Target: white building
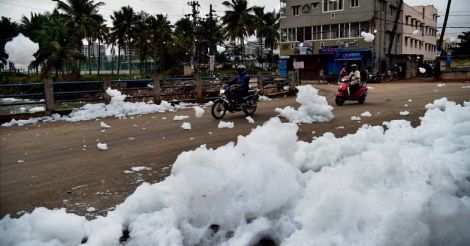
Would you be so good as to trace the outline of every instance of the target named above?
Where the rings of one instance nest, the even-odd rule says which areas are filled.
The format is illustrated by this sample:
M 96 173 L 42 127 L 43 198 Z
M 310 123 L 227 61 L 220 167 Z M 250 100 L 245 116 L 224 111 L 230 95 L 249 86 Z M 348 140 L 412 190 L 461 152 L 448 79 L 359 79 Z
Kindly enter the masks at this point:
M 423 55 L 424 62 L 434 60 L 436 56 L 436 43 L 438 10 L 433 5 L 419 6 L 410 6 L 404 3 L 403 8 L 403 19 L 404 23 L 403 28 L 402 53 L 405 54 Z

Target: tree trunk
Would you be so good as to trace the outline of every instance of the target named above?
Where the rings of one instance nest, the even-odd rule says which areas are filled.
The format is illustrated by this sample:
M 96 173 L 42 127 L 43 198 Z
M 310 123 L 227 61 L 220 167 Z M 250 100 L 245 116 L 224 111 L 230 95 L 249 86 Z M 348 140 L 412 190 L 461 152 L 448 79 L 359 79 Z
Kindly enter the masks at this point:
M 99 38 L 98 41 L 98 59 L 97 64 L 98 64 L 97 68 L 97 72 L 98 76 L 100 74 L 101 58 L 101 51 L 100 53 L 101 43 Z
M 121 55 L 120 57 L 121 50 L 121 46 L 122 45 L 118 44 L 118 59 L 117 57 L 118 61 L 117 70 L 117 75 L 121 74 L 120 73 L 120 69 Z
M 131 53 L 130 40 L 128 42 L 128 57 L 129 65 L 128 63 L 129 69 L 129 75 L 133 74 L 132 73 L 132 57 Z
M 114 55 L 114 47 L 115 47 L 113 43 L 112 48 L 112 52 L 113 50 L 111 57 L 111 75 L 115 74 L 114 73 L 114 64 L 115 60 Z
M 245 54 L 244 45 L 244 37 L 242 36 L 241 38 L 240 36 L 241 46 L 242 51 L 241 49 L 241 54 L 242 58 L 241 56 L 244 65 L 246 66 Z
M 91 76 L 91 39 L 88 39 L 88 59 L 89 73 Z

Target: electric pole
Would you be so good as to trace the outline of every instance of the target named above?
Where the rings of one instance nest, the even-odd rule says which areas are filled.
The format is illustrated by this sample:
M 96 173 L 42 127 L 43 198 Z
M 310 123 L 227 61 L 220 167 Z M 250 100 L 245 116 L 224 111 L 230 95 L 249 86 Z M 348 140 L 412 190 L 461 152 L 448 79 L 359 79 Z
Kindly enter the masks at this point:
M 435 63 L 435 78 L 437 79 L 439 78 L 441 74 L 440 63 L 440 59 L 442 47 L 443 40 L 445 33 L 448 18 L 451 4 L 451 0 L 448 0 L 445 17 L 439 40 L 437 44 L 437 53 Z
M 215 23 L 213 13 L 216 11 L 212 9 L 212 4 L 210 4 L 210 8 L 208 16 L 209 20 L 208 24 L 209 30 L 209 40 L 208 38 L 209 46 L 209 54 L 212 55 L 214 54 L 214 39 L 213 37 L 214 33 L 212 33 L 216 30 L 213 30 Z
M 196 74 L 196 58 L 195 60 L 196 52 L 196 36 L 197 20 L 199 12 L 198 9 L 200 6 L 198 2 L 196 1 L 191 1 L 187 3 L 192 9 L 192 13 L 191 15 L 193 19 L 192 20 L 192 37 L 193 35 L 192 44 L 192 50 L 191 65 L 194 71 L 194 74 Z
M 396 35 L 396 31 L 398 26 L 399 17 L 401 16 L 401 12 L 403 4 L 403 0 L 400 0 L 398 6 L 397 12 L 395 18 L 393 27 L 392 32 L 390 38 L 390 42 L 388 48 L 387 54 L 388 66 L 390 66 L 391 57 L 391 53 L 393 45 L 394 40 Z

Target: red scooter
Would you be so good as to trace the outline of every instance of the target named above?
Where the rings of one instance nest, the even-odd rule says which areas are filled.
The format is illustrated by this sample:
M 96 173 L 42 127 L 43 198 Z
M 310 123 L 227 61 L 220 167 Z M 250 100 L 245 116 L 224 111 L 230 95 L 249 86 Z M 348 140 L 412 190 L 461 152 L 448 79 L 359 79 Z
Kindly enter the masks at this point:
M 368 90 L 366 85 L 361 82 L 360 84 L 359 82 L 359 89 L 353 94 L 355 95 L 349 95 L 348 90 L 349 84 L 351 81 L 351 77 L 349 76 L 345 76 L 341 79 L 340 84 L 338 89 L 338 93 L 335 101 L 338 106 L 339 106 L 343 105 L 346 100 L 355 101 L 357 100 L 359 104 L 360 104 L 364 103 L 367 96 L 367 92 Z

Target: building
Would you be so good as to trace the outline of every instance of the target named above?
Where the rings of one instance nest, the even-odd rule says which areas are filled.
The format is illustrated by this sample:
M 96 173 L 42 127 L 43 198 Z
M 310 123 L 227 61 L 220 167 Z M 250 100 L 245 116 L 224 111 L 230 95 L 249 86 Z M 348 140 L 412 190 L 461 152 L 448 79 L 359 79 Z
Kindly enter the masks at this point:
M 442 48 L 446 53 L 452 55 L 453 48 L 454 49 L 455 49 L 459 47 L 459 43 L 460 43 L 458 39 L 456 38 L 450 38 L 448 37 L 443 39 Z
M 431 62 L 435 60 L 436 56 L 436 43 L 438 10 L 432 5 L 422 6 L 410 6 L 404 3 L 403 12 L 403 21 L 404 19 L 403 28 L 402 53 L 405 54 L 418 54 L 423 55 L 424 62 Z
M 394 66 L 387 61 L 393 60 L 394 64 L 403 59 L 404 39 L 404 27 L 403 22 L 406 17 L 400 13 L 397 27 L 394 34 L 393 29 L 400 0 L 281 0 L 281 16 L 280 25 L 281 33 L 280 54 L 284 61 L 279 64 L 286 64 L 290 69 L 294 61 L 303 61 L 305 68 L 300 71 L 301 78 L 309 78 L 321 75 L 337 75 L 344 63 L 353 63 L 383 73 Z M 436 27 L 427 22 L 429 7 L 424 5 L 424 19 L 419 24 L 425 26 Z M 363 32 L 374 34 L 376 38 L 371 42 L 366 42 L 361 34 Z M 428 40 L 426 35 L 415 39 L 435 46 L 435 41 Z M 391 35 L 395 35 L 392 46 L 390 46 Z M 436 28 L 426 30 L 433 32 Z M 390 57 L 387 55 L 390 48 Z M 414 10 L 413 17 L 417 14 Z
M 106 48 L 104 44 L 101 44 L 99 48 L 98 45 L 99 47 L 98 43 L 92 43 L 90 47 L 90 56 L 89 53 L 89 45 L 83 45 L 82 48 L 82 54 L 87 57 L 98 57 L 98 54 L 101 53 L 101 57 L 104 57 L 106 52 Z

